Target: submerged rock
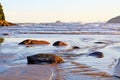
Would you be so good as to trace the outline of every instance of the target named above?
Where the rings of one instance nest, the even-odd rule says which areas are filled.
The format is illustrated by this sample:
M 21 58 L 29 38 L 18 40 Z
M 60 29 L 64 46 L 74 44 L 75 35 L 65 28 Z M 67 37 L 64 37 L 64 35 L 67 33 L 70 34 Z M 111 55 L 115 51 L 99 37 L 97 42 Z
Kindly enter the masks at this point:
M 58 64 L 56 63 L 61 63 L 65 61 L 60 57 L 56 55 L 52 54 L 35 54 L 37 55 L 28 56 L 27 58 L 28 64 L 41 64 L 46 63 L 50 64 L 54 63 Z
M 42 45 L 51 44 L 49 42 L 41 40 L 34 40 L 28 39 L 26 40 L 25 40 L 19 43 L 19 45 Z
M 68 45 L 64 42 L 60 41 L 56 41 L 53 45 L 54 46 L 66 46 Z
M 3 38 L 0 38 L 0 43 L 1 43 L 5 40 Z
M 4 33 L 1 35 L 7 36 L 10 34 L 8 33 Z
M 102 52 L 92 52 L 94 53 L 90 53 L 89 56 L 92 56 L 98 58 L 103 58 L 104 56 Z
M 116 16 L 118 17 L 115 17 L 107 21 L 107 23 L 120 23 L 120 16 Z
M 107 44 L 104 42 L 95 42 L 93 43 L 100 44 Z
M 73 46 L 72 49 L 79 49 L 81 48 L 77 46 Z

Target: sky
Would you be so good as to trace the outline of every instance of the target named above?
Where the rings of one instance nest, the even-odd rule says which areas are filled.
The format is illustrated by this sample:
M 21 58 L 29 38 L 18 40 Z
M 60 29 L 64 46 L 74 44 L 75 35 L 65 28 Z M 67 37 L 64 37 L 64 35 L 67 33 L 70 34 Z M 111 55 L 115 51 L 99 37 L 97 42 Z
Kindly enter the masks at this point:
M 65 22 L 81 22 L 85 23 L 92 22 L 103 22 L 108 20 L 113 17 L 118 16 L 120 15 L 120 0 L 0 0 L 0 1 L 3 6 L 4 11 L 6 18 L 7 21 L 18 23 L 29 22 L 33 22 L 37 23 L 44 22 L 54 22 L 58 20 Z

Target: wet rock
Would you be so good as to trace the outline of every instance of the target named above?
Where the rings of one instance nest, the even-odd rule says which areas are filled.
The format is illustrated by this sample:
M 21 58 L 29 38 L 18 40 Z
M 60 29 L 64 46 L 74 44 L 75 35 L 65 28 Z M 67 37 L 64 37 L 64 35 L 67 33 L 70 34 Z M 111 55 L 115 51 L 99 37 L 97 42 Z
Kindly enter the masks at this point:
M 104 56 L 102 52 L 92 52 L 94 53 L 90 53 L 89 56 L 92 56 L 98 58 L 103 58 Z
M 77 46 L 73 46 L 72 49 L 79 49 L 81 48 Z
M 53 45 L 54 46 L 66 46 L 68 45 L 64 42 L 60 41 L 56 41 Z
M 50 64 L 54 63 L 58 64 L 56 63 L 61 63 L 65 61 L 60 57 L 56 55 L 52 54 L 35 54 L 37 55 L 28 56 L 27 58 L 28 64 L 41 64 L 46 63 Z
M 5 40 L 3 38 L 0 38 L 0 43 L 1 43 Z
M 41 40 L 40 41 L 38 40 L 34 40 L 29 39 L 25 40 L 18 44 L 21 45 L 42 45 L 51 44 L 49 42 Z
M 7 33 L 3 33 L 4 36 L 8 36 L 10 34 Z

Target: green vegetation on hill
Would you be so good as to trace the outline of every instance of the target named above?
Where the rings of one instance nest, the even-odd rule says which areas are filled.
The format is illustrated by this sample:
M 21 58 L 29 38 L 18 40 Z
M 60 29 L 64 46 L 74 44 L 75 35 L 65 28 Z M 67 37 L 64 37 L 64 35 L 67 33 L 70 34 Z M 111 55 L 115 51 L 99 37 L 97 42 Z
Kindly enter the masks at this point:
M 5 20 L 5 16 L 3 11 L 1 3 L 0 4 L 0 20 Z

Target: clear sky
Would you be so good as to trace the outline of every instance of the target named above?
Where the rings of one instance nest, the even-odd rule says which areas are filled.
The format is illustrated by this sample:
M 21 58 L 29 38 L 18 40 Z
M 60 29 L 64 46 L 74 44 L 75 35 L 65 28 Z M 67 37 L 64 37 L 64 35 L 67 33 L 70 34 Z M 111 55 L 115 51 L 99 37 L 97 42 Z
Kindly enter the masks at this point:
M 4 10 L 4 11 L 7 21 L 16 22 L 38 22 L 36 23 L 43 22 L 56 22 L 54 21 L 58 20 L 66 22 L 96 22 L 100 21 L 102 22 L 106 21 L 111 18 L 116 16 L 120 15 L 120 0 L 0 0 L 1 4 L 2 3 Z

